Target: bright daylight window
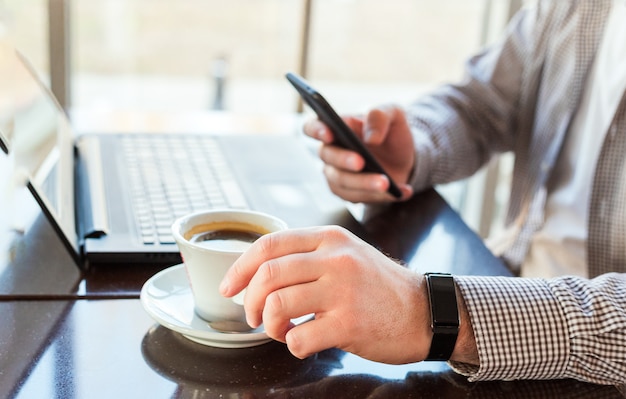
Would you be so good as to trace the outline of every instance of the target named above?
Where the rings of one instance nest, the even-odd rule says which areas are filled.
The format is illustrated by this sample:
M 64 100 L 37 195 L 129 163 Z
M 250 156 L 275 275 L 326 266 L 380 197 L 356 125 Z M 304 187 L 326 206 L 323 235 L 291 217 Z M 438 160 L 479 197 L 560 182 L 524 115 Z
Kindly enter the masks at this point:
M 396 0 L 388 2 L 377 0 L 231 0 L 226 2 L 213 0 L 68 0 L 69 7 L 71 106 L 158 109 L 203 109 L 218 108 L 247 112 L 288 112 L 294 109 L 296 96 L 283 78 L 285 71 L 301 71 L 302 32 L 307 2 L 311 3 L 309 44 L 307 56 L 307 76 L 341 112 L 350 112 L 383 102 L 407 102 L 435 83 L 460 78 L 464 60 L 481 46 L 488 21 L 487 11 L 500 3 L 492 0 Z M 0 21 L 5 21 L 5 29 L 41 72 L 48 73 L 48 48 L 47 15 L 49 3 L 60 4 L 63 0 L 6 0 L 0 3 Z
M 68 4 L 70 106 L 89 109 L 198 110 L 220 109 L 245 113 L 288 113 L 297 109 L 297 95 L 283 77 L 287 71 L 306 72 L 306 76 L 341 113 L 358 112 L 382 103 L 407 103 L 437 83 L 461 78 L 465 59 L 501 30 L 508 16 L 509 8 L 519 7 L 521 0 L 394 0 L 385 2 L 377 0 L 0 0 L 0 34 L 7 33 L 43 74 L 48 74 L 48 8 L 53 5 Z M 452 205 L 460 211 L 470 225 L 477 226 L 484 202 L 481 195 L 468 195 L 482 191 L 462 184 L 439 188 Z M 303 27 L 307 18 L 310 23 L 307 51 L 303 61 Z
M 199 109 L 216 107 L 245 112 L 286 112 L 294 110 L 296 97 L 282 76 L 286 71 L 298 70 L 305 4 L 305 0 L 229 0 L 73 0 L 71 12 L 72 28 L 72 103 L 78 106 L 102 106 L 168 109 Z M 386 2 L 378 0 L 312 0 L 310 50 L 308 56 L 308 75 L 340 111 L 353 110 L 384 101 L 407 101 L 430 84 L 460 77 L 464 59 L 480 45 L 486 0 L 397 0 Z M 219 92 L 224 93 L 221 102 L 216 99 Z

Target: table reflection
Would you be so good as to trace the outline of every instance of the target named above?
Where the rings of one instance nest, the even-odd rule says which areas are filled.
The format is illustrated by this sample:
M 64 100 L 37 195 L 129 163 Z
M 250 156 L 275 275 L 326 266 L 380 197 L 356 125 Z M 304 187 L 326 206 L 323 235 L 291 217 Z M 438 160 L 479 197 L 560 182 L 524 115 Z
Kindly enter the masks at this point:
M 272 342 L 250 348 L 232 349 L 219 348 L 201 345 L 189 340 L 182 335 L 155 324 L 147 333 L 142 342 L 141 349 L 143 357 L 150 367 L 162 376 L 178 384 L 177 397 L 211 398 L 234 397 L 265 397 L 282 389 L 289 389 L 323 379 L 335 368 L 341 368 L 341 357 L 345 354 L 337 350 L 326 351 L 302 360 L 294 357 L 283 343 Z
M 551 397 L 565 398 L 622 398 L 614 387 L 592 385 L 572 380 L 489 382 L 469 383 L 466 378 L 437 362 L 398 366 L 383 365 L 372 362 L 370 369 L 360 367 L 358 362 L 352 362 L 358 357 L 335 349 L 324 351 L 303 360 L 293 357 L 282 343 L 273 342 L 250 348 L 236 349 L 215 348 L 194 343 L 179 334 L 161 326 L 152 326 L 144 337 L 141 346 L 142 355 L 147 364 L 160 375 L 175 383 L 177 387 L 172 397 L 183 398 L 329 398 L 337 399 L 360 398 L 496 398 L 518 399 Z M 383 377 L 377 370 L 379 366 L 387 370 L 396 370 L 395 375 Z

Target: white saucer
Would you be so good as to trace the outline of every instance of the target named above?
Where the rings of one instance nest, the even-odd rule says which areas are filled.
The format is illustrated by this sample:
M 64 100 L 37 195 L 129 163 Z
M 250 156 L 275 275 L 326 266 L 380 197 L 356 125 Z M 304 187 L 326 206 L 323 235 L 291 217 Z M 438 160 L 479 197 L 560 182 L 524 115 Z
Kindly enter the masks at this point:
M 196 315 L 191 290 L 183 263 L 158 272 L 147 281 L 142 288 L 140 296 L 141 302 L 145 310 L 160 324 L 167 328 L 180 333 L 187 338 L 195 342 L 205 345 L 223 348 L 242 348 L 256 346 L 271 341 L 265 332 L 262 326 L 245 333 L 235 333 L 223 332 L 211 328 L 207 322 Z M 296 325 L 312 319 L 312 314 L 292 320 Z

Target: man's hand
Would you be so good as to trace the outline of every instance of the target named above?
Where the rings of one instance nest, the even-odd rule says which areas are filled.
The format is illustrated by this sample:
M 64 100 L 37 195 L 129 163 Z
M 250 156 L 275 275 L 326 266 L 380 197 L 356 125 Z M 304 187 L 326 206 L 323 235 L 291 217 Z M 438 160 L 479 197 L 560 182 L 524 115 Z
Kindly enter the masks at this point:
M 403 193 L 401 200 L 406 200 L 413 194 L 412 189 L 407 183 L 415 162 L 415 151 L 413 145 L 413 139 L 404 112 L 397 106 L 384 106 L 372 110 L 364 117 L 343 117 L 346 123 L 364 143 L 381 165 L 398 185 Z M 330 188 L 335 194 L 348 201 L 369 203 L 390 202 L 396 200 L 386 191 L 390 183 L 385 175 L 366 173 L 360 173 L 365 165 L 365 161 L 358 153 L 333 145 L 334 137 L 329 128 L 317 119 L 306 123 L 304 127 L 304 133 L 313 138 L 320 140 L 323 144 L 320 150 L 320 157 L 325 163 L 324 172 Z
M 234 264 L 223 281 L 221 291 L 224 296 L 233 296 L 247 286 L 244 302 L 249 325 L 255 327 L 263 323 L 267 334 L 272 338 L 286 343 L 295 356 L 303 358 L 328 348 L 338 348 L 372 360 L 390 363 L 403 363 L 423 360 L 428 353 L 431 337 L 428 300 L 422 277 L 397 263 L 344 229 L 336 226 L 284 231 L 263 236 Z M 315 319 L 295 327 L 289 320 L 308 314 L 315 314 Z

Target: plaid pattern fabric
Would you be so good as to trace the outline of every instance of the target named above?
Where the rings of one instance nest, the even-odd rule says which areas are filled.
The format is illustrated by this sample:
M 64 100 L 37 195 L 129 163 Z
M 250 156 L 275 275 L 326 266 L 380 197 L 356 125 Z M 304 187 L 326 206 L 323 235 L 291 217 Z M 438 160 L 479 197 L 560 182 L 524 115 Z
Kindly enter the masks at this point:
M 570 347 L 567 335 L 567 322 L 546 281 L 537 279 L 478 277 L 454 277 L 466 302 L 471 318 L 480 358 L 480 368 L 470 370 L 473 380 L 551 379 L 564 376 Z
M 445 86 L 407 107 L 407 115 L 414 132 L 417 153 L 415 169 L 411 181 L 416 190 L 468 177 L 489 161 L 494 154 L 511 151 L 516 155 L 506 225 L 516 239 L 500 255 L 516 273 L 527 252 L 531 236 L 542 223 L 546 194 L 545 187 L 580 99 L 586 76 L 592 64 L 612 2 L 611 0 L 581 0 L 576 1 L 539 1 L 535 7 L 527 8 L 518 13 L 509 26 L 503 39 L 469 61 L 466 68 L 467 77 L 461 84 Z
M 537 105 L 541 110 L 545 105 L 550 112 L 536 112 L 534 116 L 535 126 L 542 126 L 533 132 L 532 140 L 528 144 L 528 151 L 519 151 L 525 158 L 526 170 L 517 169 L 514 176 L 515 182 L 524 186 L 518 201 L 513 200 L 508 215 L 509 221 L 520 225 L 519 232 L 512 246 L 503 255 L 509 265 L 520 265 L 527 253 L 532 236 L 542 225 L 547 194 L 546 185 L 579 102 L 587 74 L 591 66 L 603 29 L 610 7 L 608 2 L 587 1 L 561 2 L 550 17 L 548 26 L 542 34 L 547 35 L 541 83 L 538 90 L 539 101 Z M 562 92 L 565 87 L 568 91 L 560 98 L 551 97 L 549 93 Z M 528 176 L 537 176 L 530 180 Z
M 475 334 L 480 358 L 480 367 L 473 367 L 463 364 L 451 363 L 456 370 L 470 377 L 472 381 L 485 380 L 542 379 L 571 378 L 601 384 L 619 385 L 626 383 L 626 274 L 610 273 L 592 280 L 573 277 L 566 277 L 549 280 L 497 277 L 456 276 L 455 280 L 466 302 Z
M 530 238 L 543 221 L 547 182 L 580 99 L 583 87 L 612 5 L 612 0 L 541 1 L 521 11 L 511 23 L 503 40 L 470 60 L 467 66 L 468 77 L 461 84 L 447 86 L 407 107 L 407 114 L 415 136 L 417 161 L 411 184 L 418 189 L 467 177 L 484 165 L 495 152 L 511 151 L 516 155 L 507 224 L 515 240 L 501 255 L 515 271 L 526 255 Z M 470 376 L 470 380 L 490 380 L 571 378 L 603 384 L 626 384 L 626 274 L 611 273 L 591 280 L 567 277 L 550 280 L 492 277 L 455 277 L 468 308 L 478 347 L 481 367 L 453 364 L 456 370 Z M 592 210 L 593 219 L 600 213 L 613 222 L 596 226 L 610 237 L 609 250 L 589 248 L 591 253 L 601 251 L 610 255 L 599 262 L 592 261 L 591 275 L 613 271 L 626 273 L 626 257 L 616 243 L 624 243 L 626 223 L 624 205 L 626 184 L 614 186 L 609 183 L 624 180 L 624 147 L 618 147 L 611 167 L 615 174 L 607 176 L 601 197 L 605 199 L 605 205 Z M 624 127 L 624 115 L 618 114 L 615 122 Z
M 591 199 L 588 227 L 588 260 L 590 276 L 595 276 L 612 271 L 620 270 L 625 272 L 626 260 L 626 118 L 626 93 L 625 93 L 604 142 L 596 168 Z

